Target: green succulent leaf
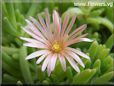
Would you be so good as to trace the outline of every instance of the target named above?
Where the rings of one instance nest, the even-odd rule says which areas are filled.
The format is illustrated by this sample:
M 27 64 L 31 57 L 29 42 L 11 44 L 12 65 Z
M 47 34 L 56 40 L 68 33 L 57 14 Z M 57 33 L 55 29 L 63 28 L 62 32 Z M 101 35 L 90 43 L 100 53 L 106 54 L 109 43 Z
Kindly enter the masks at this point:
M 71 80 L 72 82 L 73 73 L 71 67 L 67 67 L 66 74 L 70 82 Z
M 87 22 L 93 24 L 101 24 L 107 27 L 112 34 L 113 32 L 113 25 L 111 21 L 110 21 L 106 18 L 98 17 L 94 18 L 90 17 L 91 18 L 87 18 Z
M 91 45 L 89 49 L 89 53 L 92 61 L 94 60 L 97 50 L 98 44 L 95 40 Z
M 14 26 L 15 30 L 17 28 L 16 24 L 17 26 L 16 22 L 16 18 L 15 14 L 14 5 L 13 3 L 8 3 L 6 6 L 9 17 L 7 18 L 13 23 L 10 23 Z M 10 9 L 9 10 L 9 8 L 10 8 Z
M 98 16 L 102 14 L 104 10 L 104 8 L 100 8 L 102 9 L 98 9 L 91 12 L 90 13 L 89 15 L 93 17 L 94 17 Z
M 112 34 L 105 43 L 106 47 L 108 48 L 112 48 L 113 44 L 114 40 L 113 42 L 114 38 L 114 34 Z
M 101 63 L 100 59 L 97 59 L 94 64 L 93 67 L 94 68 L 96 69 L 97 74 L 99 74 L 101 70 L 100 71 Z
M 78 16 L 79 15 L 83 15 L 84 14 L 82 10 L 80 8 L 74 7 L 76 8 L 69 8 L 64 14 L 63 12 L 62 19 L 63 19 L 66 14 L 69 14 L 70 16 L 77 15 Z
M 5 27 L 4 25 L 4 29 L 10 34 L 14 36 L 18 36 L 17 35 L 19 36 L 19 34 L 15 28 L 10 22 L 10 20 L 6 17 L 5 16 L 3 20 L 6 25 Z
M 74 76 L 73 81 L 72 83 L 75 84 L 87 84 L 89 82 L 96 72 L 96 69 L 87 69 L 78 74 Z
M 4 74 L 3 76 L 3 80 L 9 83 L 9 84 L 13 84 L 15 81 L 15 84 L 18 80 L 18 79 L 8 74 Z M 5 83 L 5 82 L 4 81 L 4 83 Z
M 30 77 L 32 77 L 31 74 L 30 69 L 28 63 L 25 59 L 25 58 L 27 55 L 27 51 L 26 47 L 21 47 L 20 50 L 19 54 L 20 52 L 19 62 L 20 60 L 20 66 L 23 77 L 25 81 L 25 83 L 30 84 L 34 83 L 33 82 L 32 78 Z
M 92 81 L 93 84 L 105 84 L 113 77 L 114 73 L 113 71 L 111 72 L 109 72 L 97 78 Z

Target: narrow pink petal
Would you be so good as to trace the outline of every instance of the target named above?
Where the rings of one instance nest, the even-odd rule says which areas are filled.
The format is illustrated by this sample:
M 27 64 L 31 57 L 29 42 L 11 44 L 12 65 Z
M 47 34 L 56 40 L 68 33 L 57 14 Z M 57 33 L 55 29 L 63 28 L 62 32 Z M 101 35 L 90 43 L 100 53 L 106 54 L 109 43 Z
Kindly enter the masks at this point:
M 48 49 L 48 47 L 42 43 L 25 43 L 22 45 L 30 47 L 39 48 Z
M 77 43 L 81 41 L 80 38 L 82 38 L 88 35 L 86 34 L 88 33 L 84 34 L 80 36 L 73 39 L 69 39 L 67 43 L 66 42 L 66 46 L 68 46 L 72 44 Z
M 33 33 L 28 30 L 27 27 L 22 27 L 22 28 L 27 34 L 31 35 L 31 36 L 39 41 L 40 41 L 46 44 L 49 44 L 49 42 L 45 39 L 39 37 Z
M 66 64 L 65 57 L 61 55 L 58 55 L 59 59 L 59 60 L 64 71 L 66 71 Z
M 46 24 L 49 30 L 50 30 L 50 17 L 47 7 L 45 10 L 46 20 Z
M 80 41 L 90 42 L 94 41 L 93 40 L 86 38 L 80 38 Z
M 84 41 L 85 42 L 92 42 L 93 40 L 86 38 L 78 38 L 76 39 L 75 39 L 69 42 L 67 45 L 68 46 L 72 44 Z
M 71 56 L 65 55 L 66 58 L 71 65 L 75 70 L 76 71 L 79 73 L 80 73 L 80 70 L 73 59 L 74 58 L 69 57 Z
M 73 52 L 71 50 L 67 49 L 68 50 L 67 53 L 68 54 L 73 58 L 84 68 L 85 66 L 81 59 Z
M 50 34 L 49 29 L 47 29 L 46 25 L 43 18 L 39 15 L 38 17 L 43 28 L 45 32 L 43 33 L 48 40 L 50 40 L 50 39 L 51 35 L 50 37 L 51 33 Z
M 52 38 L 52 33 L 50 25 L 50 17 L 48 9 L 46 7 L 45 11 L 46 19 L 47 31 L 49 36 L 50 35 L 51 40 Z
M 41 30 L 42 34 L 44 32 L 43 28 L 39 22 L 37 20 L 30 16 L 30 20 L 35 24 L 33 25 L 36 25 L 40 32 Z
M 49 50 L 39 50 L 31 54 L 26 57 L 26 60 L 32 59 L 44 54 L 49 54 L 50 53 Z
M 21 39 L 28 42 L 32 42 L 35 43 L 33 42 L 37 43 L 38 41 L 34 39 L 30 38 L 22 37 L 19 38 Z
M 66 15 L 65 16 L 65 17 L 63 21 L 61 34 L 63 37 L 63 35 L 68 24 L 69 18 L 70 18 L 68 14 Z
M 37 20 L 32 17 L 30 17 L 30 19 L 39 30 L 40 31 L 41 31 L 42 36 L 43 34 L 42 38 L 45 39 L 46 38 L 47 40 L 48 35 L 46 29 L 45 30 L 46 26 L 45 27 L 45 28 L 41 26 L 41 25 Z
M 74 30 L 70 35 L 69 33 L 69 38 L 74 38 L 84 31 L 86 29 L 87 25 L 85 24 L 83 25 L 82 25 Z
M 51 70 L 51 63 L 49 61 L 47 68 L 47 72 L 49 77 L 52 71 Z
M 81 56 L 89 60 L 90 60 L 90 57 L 85 54 L 77 49 L 72 49 L 74 48 L 67 47 L 68 49 Z
M 57 54 L 54 54 L 51 59 L 51 71 L 53 71 L 54 70 L 57 58 Z
M 44 54 L 46 55 L 42 55 L 41 58 L 40 56 L 36 62 L 36 64 L 38 64 L 44 60 L 45 57 L 46 59 L 47 54 Z
M 43 37 L 41 33 L 42 32 L 39 32 L 37 28 L 33 25 L 33 23 L 26 19 L 27 20 L 25 20 L 32 31 L 37 35 L 41 37 Z
M 47 28 L 43 18 L 39 15 L 38 16 L 39 20 L 44 30 L 45 29 Z
M 56 34 L 58 32 L 59 34 L 61 30 L 61 26 L 59 14 L 55 11 L 53 11 L 53 20 L 54 26 L 56 30 L 55 29 Z M 56 31 L 57 31 L 57 32 L 56 33 Z
M 76 16 L 73 16 L 71 21 L 68 27 L 65 32 L 65 34 L 68 34 L 72 28 L 76 19 Z
M 33 43 L 33 46 L 36 45 L 34 46 L 38 48 L 39 45 L 39 49 L 41 47 L 45 48 L 48 47 L 47 45 L 42 42 L 31 38 L 21 37 L 19 38 L 21 39 L 28 42 L 29 43 L 25 43 L 24 46 L 28 45 L 26 46 L 30 45 L 31 47 Z
M 46 71 L 45 70 L 47 66 L 50 61 L 52 55 L 50 54 L 49 54 L 44 61 L 42 65 L 42 71 Z

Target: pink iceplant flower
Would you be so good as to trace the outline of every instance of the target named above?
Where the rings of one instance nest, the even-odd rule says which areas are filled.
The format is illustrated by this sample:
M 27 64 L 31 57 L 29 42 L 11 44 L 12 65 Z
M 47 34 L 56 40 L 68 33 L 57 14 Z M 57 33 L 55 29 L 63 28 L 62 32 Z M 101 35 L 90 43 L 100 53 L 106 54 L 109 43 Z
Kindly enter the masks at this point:
M 76 65 L 79 64 L 84 68 L 85 66 L 80 57 L 79 56 L 83 57 L 89 60 L 90 60 L 89 56 L 88 56 L 82 52 L 80 50 L 69 47 L 71 45 L 75 43 L 77 43 L 83 41 L 87 42 L 91 42 L 91 40 L 87 38 L 86 37 L 87 34 L 80 35 L 85 29 L 87 27 L 86 24 L 83 25 L 75 29 L 74 31 L 70 32 L 72 28 L 74 23 L 75 23 L 76 16 L 73 16 L 70 22 L 69 23 L 70 15 L 66 14 L 64 18 L 63 23 L 61 23 L 61 20 L 58 13 L 54 9 L 53 14 L 53 27 L 54 25 L 53 29 L 50 24 L 50 16 L 48 10 L 49 9 L 45 9 L 45 21 L 39 14 L 38 19 L 40 20 L 37 20 L 32 17 L 31 16 L 29 20 L 26 19 L 27 25 L 24 27 L 22 27 L 24 31 L 32 37 L 33 38 L 29 38 L 21 37 L 22 40 L 26 41 L 26 43 L 24 43 L 24 46 L 32 47 L 36 48 L 40 49 L 39 50 L 31 54 L 26 57 L 26 60 L 32 59 L 38 57 L 36 64 L 38 64 L 43 61 L 42 67 L 42 71 L 46 71 L 45 70 L 47 67 L 48 76 L 50 76 L 51 72 L 54 70 L 57 59 L 59 59 L 61 65 L 64 71 L 66 71 L 66 58 L 68 61 L 74 69 L 76 71 L 79 73 L 80 71 L 79 67 Z

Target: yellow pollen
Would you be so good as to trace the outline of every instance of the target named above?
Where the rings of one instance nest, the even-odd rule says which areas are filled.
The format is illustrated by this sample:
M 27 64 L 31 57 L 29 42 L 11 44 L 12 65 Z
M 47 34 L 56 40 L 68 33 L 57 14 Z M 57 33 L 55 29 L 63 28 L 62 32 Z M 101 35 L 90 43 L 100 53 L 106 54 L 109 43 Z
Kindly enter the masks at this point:
M 52 47 L 52 50 L 57 53 L 60 52 L 61 48 L 60 44 L 56 42 L 55 42 Z

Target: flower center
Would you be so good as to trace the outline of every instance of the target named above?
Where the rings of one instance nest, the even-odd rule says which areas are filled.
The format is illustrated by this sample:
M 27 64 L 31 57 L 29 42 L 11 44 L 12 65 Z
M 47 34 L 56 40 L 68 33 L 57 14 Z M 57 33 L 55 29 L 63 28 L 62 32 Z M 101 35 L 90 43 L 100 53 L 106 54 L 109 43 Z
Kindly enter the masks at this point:
M 52 46 L 52 50 L 57 53 L 61 51 L 61 47 L 59 43 L 57 42 L 55 42 Z

